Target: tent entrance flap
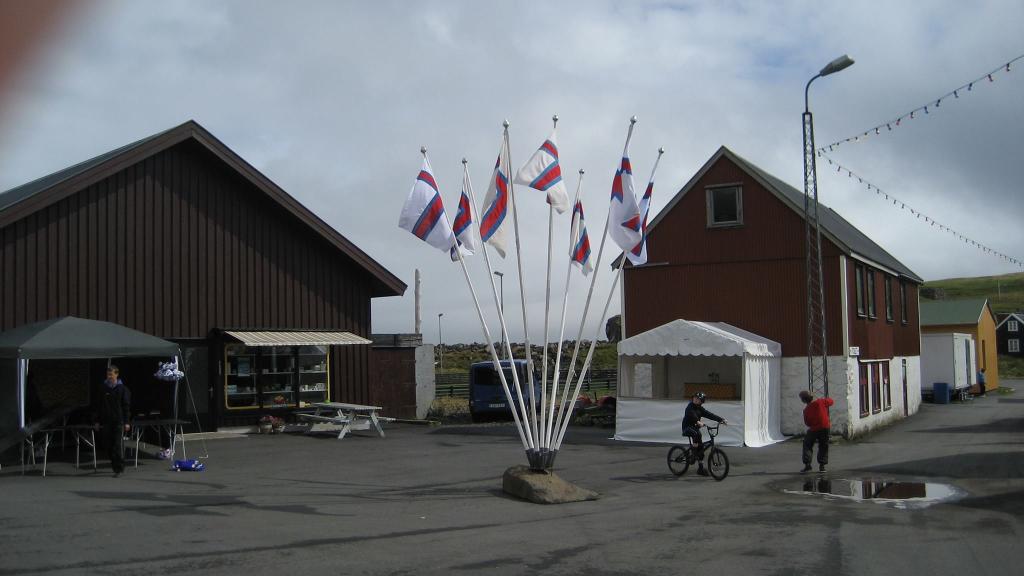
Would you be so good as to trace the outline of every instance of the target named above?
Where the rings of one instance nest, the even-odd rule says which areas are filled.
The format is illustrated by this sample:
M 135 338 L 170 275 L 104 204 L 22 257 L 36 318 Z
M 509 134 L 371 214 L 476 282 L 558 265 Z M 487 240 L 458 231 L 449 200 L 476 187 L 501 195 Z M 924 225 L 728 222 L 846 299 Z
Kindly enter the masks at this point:
M 251 331 L 225 330 L 224 333 L 250 347 L 267 346 L 327 346 L 350 345 L 362 345 L 371 344 L 372 341 L 349 332 L 290 331 Z

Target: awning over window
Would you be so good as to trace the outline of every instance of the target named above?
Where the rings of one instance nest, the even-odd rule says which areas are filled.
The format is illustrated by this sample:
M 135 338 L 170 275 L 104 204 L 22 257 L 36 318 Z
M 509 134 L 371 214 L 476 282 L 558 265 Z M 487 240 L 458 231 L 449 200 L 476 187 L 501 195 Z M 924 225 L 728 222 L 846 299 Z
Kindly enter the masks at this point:
M 248 346 L 317 346 L 372 344 L 371 340 L 363 338 L 349 332 L 328 332 L 308 331 L 296 332 L 274 331 L 225 331 L 225 333 Z

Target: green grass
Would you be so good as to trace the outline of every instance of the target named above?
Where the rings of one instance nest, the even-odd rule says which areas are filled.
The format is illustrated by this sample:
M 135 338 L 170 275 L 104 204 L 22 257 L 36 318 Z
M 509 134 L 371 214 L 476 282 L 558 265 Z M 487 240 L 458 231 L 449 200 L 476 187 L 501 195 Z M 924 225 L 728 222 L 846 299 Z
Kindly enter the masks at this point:
M 998 358 L 998 364 L 999 376 L 1002 378 L 1024 378 L 1024 358 L 1020 358 L 1009 356 L 1000 355 Z
M 1004 275 L 964 278 L 955 278 L 932 281 L 924 284 L 923 288 L 934 288 L 943 291 L 946 299 L 988 298 L 994 313 L 1024 311 L 1024 272 Z

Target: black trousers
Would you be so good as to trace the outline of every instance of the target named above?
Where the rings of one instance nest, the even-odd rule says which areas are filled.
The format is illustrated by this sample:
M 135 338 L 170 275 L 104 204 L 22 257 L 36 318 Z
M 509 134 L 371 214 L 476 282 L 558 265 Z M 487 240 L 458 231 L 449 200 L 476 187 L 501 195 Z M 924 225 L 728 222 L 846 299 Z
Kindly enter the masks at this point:
M 824 465 L 828 464 L 829 433 L 828 429 L 814 431 L 808 430 L 803 439 L 803 443 L 802 460 L 805 465 L 811 465 L 814 443 L 818 443 L 818 449 L 817 460 L 819 464 Z
M 108 423 L 103 425 L 101 435 L 102 441 L 102 445 L 108 454 L 111 462 L 112 470 L 116 473 L 124 472 L 125 466 L 123 446 L 124 425 L 120 423 Z
M 683 435 L 691 439 L 694 452 L 697 455 L 700 466 L 703 466 L 703 442 L 700 430 L 694 427 L 685 427 L 683 430 Z

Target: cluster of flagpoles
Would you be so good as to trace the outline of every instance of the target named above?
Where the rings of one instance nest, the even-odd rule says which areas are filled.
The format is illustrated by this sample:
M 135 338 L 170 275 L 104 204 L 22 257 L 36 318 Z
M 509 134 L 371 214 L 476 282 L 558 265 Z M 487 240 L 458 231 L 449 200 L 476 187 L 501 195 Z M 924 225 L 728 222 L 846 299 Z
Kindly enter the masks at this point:
M 827 160 L 829 165 L 836 167 L 836 172 L 840 174 L 845 172 L 849 178 L 856 178 L 860 184 L 865 185 L 868 191 L 874 191 L 877 196 L 883 197 L 886 202 L 891 201 L 892 205 L 906 211 L 943 232 L 949 233 L 964 243 L 1024 269 L 1024 261 L 1007 255 L 981 243 L 942 223 L 914 208 L 890 193 L 883 190 L 856 173 L 835 161 L 826 154 L 819 153 L 819 155 Z
M 634 194 L 629 147 L 637 117 L 631 118 L 622 158 L 613 180 L 609 209 L 595 262 L 591 262 L 590 242 L 584 218 L 582 193 L 584 170 L 580 169 L 573 203 L 566 276 L 553 374 L 548 378 L 551 304 L 551 276 L 555 253 L 554 220 L 571 208 L 562 176 L 556 137 L 558 117 L 554 115 L 551 135 L 512 177 L 508 124 L 505 120 L 498 156 L 480 213 L 469 174 L 468 162 L 463 158 L 463 186 L 454 226 L 449 223 L 425 148 L 421 148 L 423 164 L 402 210 L 399 225 L 436 248 L 449 252 L 452 260 L 458 262 L 472 297 L 489 354 L 512 413 L 514 423 L 532 469 L 551 469 L 572 415 L 571 408 L 579 394 L 593 357 L 595 346 L 621 276 L 624 260 L 613 273 L 614 279 L 581 368 L 576 370 L 580 347 L 598 275 L 591 275 L 589 288 L 566 378 L 560 380 L 568 298 L 574 267 L 586 276 L 599 267 L 608 235 L 635 266 L 647 262 L 646 230 L 654 179 L 663 149 L 659 149 L 647 187 L 639 205 Z M 515 189 L 515 184 L 546 193 L 549 208 L 542 367 L 538 398 L 530 343 L 526 292 Z M 526 382 L 522 382 L 511 347 L 508 324 L 500 303 L 487 244 L 503 258 L 507 254 L 509 226 L 507 216 L 510 209 L 519 281 L 525 352 Z M 465 259 L 479 249 L 483 254 L 503 343 L 504 362 L 499 355 Z

